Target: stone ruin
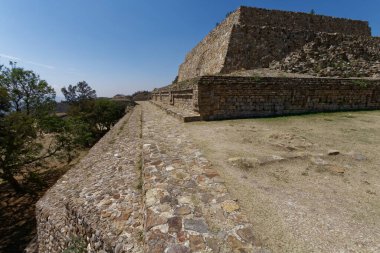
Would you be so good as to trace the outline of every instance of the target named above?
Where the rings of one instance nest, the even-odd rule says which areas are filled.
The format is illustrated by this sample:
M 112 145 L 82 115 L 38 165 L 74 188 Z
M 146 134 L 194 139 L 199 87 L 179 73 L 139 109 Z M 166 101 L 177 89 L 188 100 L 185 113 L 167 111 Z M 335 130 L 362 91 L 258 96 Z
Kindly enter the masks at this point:
M 179 68 L 179 81 L 205 75 L 211 75 L 258 68 L 269 68 L 281 69 L 291 72 L 311 73 L 321 76 L 357 77 L 362 76 L 375 76 L 380 77 L 380 38 L 371 37 L 371 30 L 367 22 L 311 14 L 277 11 L 245 7 L 241 7 L 231 14 L 196 46 L 186 57 L 185 61 Z
M 106 253 L 141 252 L 270 252 L 257 241 L 254 227 L 240 209 L 238 204 L 229 193 L 222 179 L 212 165 L 191 141 L 182 124 L 173 124 L 171 119 L 147 102 L 141 102 L 122 119 L 95 145 L 81 162 L 63 176 L 36 204 L 37 238 L 27 247 L 26 252 L 69 252 L 80 251 Z M 367 22 L 335 18 L 323 16 L 242 7 L 231 14 L 188 54 L 179 71 L 179 82 L 153 91 L 151 102 L 185 121 L 268 116 L 325 111 L 380 109 L 380 79 L 376 79 L 379 73 L 379 38 L 373 38 Z
M 240 7 L 213 30 L 187 55 L 185 61 L 180 65 L 177 83 L 155 90 L 152 94 L 152 100 L 160 106 L 167 105 L 188 111 L 189 117 L 181 117 L 185 120 L 208 120 L 279 115 L 326 111 L 380 109 L 379 79 L 380 75 L 380 37 L 371 37 L 371 30 L 367 22 L 319 15 L 244 7 Z

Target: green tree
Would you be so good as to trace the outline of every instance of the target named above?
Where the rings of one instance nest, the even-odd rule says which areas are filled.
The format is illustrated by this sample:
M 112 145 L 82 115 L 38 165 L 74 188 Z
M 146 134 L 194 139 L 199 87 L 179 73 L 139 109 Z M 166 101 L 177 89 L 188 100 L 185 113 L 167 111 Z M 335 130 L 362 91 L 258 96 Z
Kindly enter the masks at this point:
M 7 90 L 5 87 L 1 87 L 0 85 L 0 117 L 3 117 L 5 114 L 5 112 L 9 111 L 10 106 L 9 102 L 9 98 Z
M 0 177 L 9 182 L 16 191 L 20 191 L 21 187 L 17 180 L 14 177 L 21 167 L 27 164 L 34 159 L 34 157 L 41 151 L 41 146 L 34 142 L 37 137 L 37 133 L 33 125 L 34 121 L 33 118 L 21 112 L 14 112 L 1 119 L 0 124 Z
M 70 106 L 68 114 L 70 118 L 75 119 L 76 123 L 82 126 L 87 126 L 87 134 L 83 131 L 82 135 L 86 137 L 80 141 L 85 144 L 87 140 L 87 145 L 91 145 L 103 136 L 125 113 L 126 104 L 121 101 L 114 101 L 107 99 L 96 99 L 96 91 L 91 88 L 85 81 L 83 81 L 74 86 L 70 85 L 61 89 L 66 99 Z
M 9 98 L 8 92 L 3 81 L 3 76 L 1 73 L 3 66 L 4 65 L 0 65 L 0 117 L 3 117 L 6 111 L 8 111 L 10 107 Z
M 69 105 L 69 116 L 79 117 L 86 121 L 86 118 L 93 108 L 96 97 L 96 91 L 91 88 L 85 81 L 77 82 L 77 85 L 69 85 L 66 90 L 65 86 L 61 90 L 66 100 Z
M 70 85 L 61 89 L 62 92 L 65 97 L 66 101 L 69 105 L 68 113 L 71 125 L 66 127 L 70 128 L 75 125 L 77 127 L 76 132 L 81 132 L 82 138 L 78 137 L 76 141 L 77 143 L 82 145 L 85 147 L 89 147 L 93 145 L 97 138 L 96 135 L 96 126 L 92 124 L 93 112 L 96 96 L 96 91 L 91 88 L 85 81 L 81 81 L 74 85 Z
M 32 71 L 17 67 L 15 63 L 11 62 L 9 68 L 1 66 L 0 71 L 0 173 L 0 177 L 10 183 L 17 192 L 23 189 L 22 185 L 17 181 L 15 177 L 23 169 L 34 167 L 38 162 L 54 155 L 63 148 L 63 144 L 57 139 L 58 135 L 52 137 L 48 141 L 45 147 L 42 143 L 44 140 L 44 124 L 41 123 L 49 118 L 54 117 L 53 111 L 55 102 L 55 92 L 53 88 Z
M 90 120 L 93 126 L 96 126 L 97 133 L 101 136 L 111 129 L 111 128 L 125 113 L 126 104 L 121 101 L 120 102 L 114 101 L 107 99 L 100 99 L 95 101 L 93 109 L 90 116 Z
M 64 86 L 61 90 L 65 98 L 68 103 L 73 104 L 80 103 L 84 101 L 96 99 L 96 91 L 91 88 L 85 81 L 82 81 L 77 83 L 77 85 L 73 86 L 74 85 L 69 85 L 67 89 Z
M 25 70 L 22 68 L 16 66 L 16 63 L 10 61 L 10 68 L 6 68 L 1 69 L 0 87 L 1 87 L 7 91 L 10 104 L 12 110 L 19 112 L 23 111 L 28 115 L 45 115 L 52 112 L 54 109 L 56 104 L 55 100 L 56 94 L 53 88 L 44 80 L 40 80 L 40 77 L 31 70 Z
M 40 121 L 40 126 L 44 134 L 51 134 L 55 137 L 56 146 L 60 147 L 60 152 L 58 155 L 61 157 L 66 158 L 67 163 L 70 163 L 77 153 L 77 150 L 83 147 L 88 147 L 93 144 L 94 140 L 90 131 L 89 130 L 90 126 L 84 122 L 80 119 L 75 117 L 70 117 L 63 119 L 56 116 L 42 118 L 44 119 Z
M 15 175 L 19 173 L 21 169 L 27 166 L 33 167 L 36 163 L 54 155 L 60 150 L 62 149 L 62 145 L 55 140 L 53 140 L 49 143 L 47 148 L 44 148 L 41 140 L 38 126 L 35 119 L 30 115 L 28 115 L 24 112 L 19 112 L 15 111 L 10 113 L 4 117 L 0 119 L 0 177 L 9 182 L 14 189 L 19 192 L 23 190 L 22 185 L 15 179 Z
M 178 74 L 172 82 L 172 84 L 174 84 L 178 83 L 178 77 L 179 79 Z

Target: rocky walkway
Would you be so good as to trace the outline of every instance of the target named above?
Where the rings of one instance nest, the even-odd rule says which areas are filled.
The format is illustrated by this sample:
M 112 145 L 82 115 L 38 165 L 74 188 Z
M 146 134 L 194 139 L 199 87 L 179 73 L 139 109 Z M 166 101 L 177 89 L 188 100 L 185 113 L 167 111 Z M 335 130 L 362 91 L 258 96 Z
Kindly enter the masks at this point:
M 193 252 L 265 252 L 256 240 L 253 227 L 241 212 L 239 205 L 229 194 L 222 180 L 185 132 L 184 125 L 149 102 L 143 102 L 127 115 L 103 138 L 94 146 L 80 164 L 63 176 L 45 195 L 37 204 L 38 242 L 39 252 L 109 252 L 120 253 L 125 252 L 170 253 Z
M 145 198 L 145 252 L 259 252 L 264 252 L 257 244 L 252 226 L 241 212 L 238 204 L 232 199 L 218 174 L 212 167 L 208 160 L 203 157 L 201 152 L 192 142 L 184 131 L 183 124 L 168 116 L 162 111 L 147 103 L 143 103 L 143 171 Z
M 37 204 L 38 242 L 39 252 L 62 252 L 65 248 L 67 252 L 112 252 L 118 253 L 125 252 L 142 252 L 142 195 L 140 179 L 141 131 L 141 107 L 136 106 L 132 114 L 127 115 L 91 149 L 89 153 L 76 167 L 65 174 L 45 195 Z

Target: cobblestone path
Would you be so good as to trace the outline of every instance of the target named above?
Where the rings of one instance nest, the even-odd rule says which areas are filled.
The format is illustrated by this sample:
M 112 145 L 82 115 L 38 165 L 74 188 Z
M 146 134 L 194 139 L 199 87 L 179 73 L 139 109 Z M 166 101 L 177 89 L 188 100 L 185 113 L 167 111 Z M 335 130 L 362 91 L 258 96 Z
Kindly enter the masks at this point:
M 268 252 L 259 246 L 252 226 L 241 212 L 238 203 L 231 198 L 221 178 L 208 161 L 191 141 L 183 129 L 185 125 L 148 102 L 142 102 L 134 110 L 117 123 L 114 128 L 95 145 L 81 162 L 62 177 L 45 195 L 37 204 L 36 208 L 38 225 L 38 242 L 39 252 L 76 252 L 81 249 L 88 252 L 141 253 L 221 252 Z M 35 252 L 32 244 L 28 252 Z
M 142 105 L 143 111 L 143 177 L 144 181 L 143 190 L 146 191 L 144 212 L 145 216 L 145 252 L 266 252 L 258 246 L 251 224 L 240 211 L 239 205 L 231 198 L 222 180 L 207 160 L 192 142 L 184 131 L 183 124 L 145 101 Z

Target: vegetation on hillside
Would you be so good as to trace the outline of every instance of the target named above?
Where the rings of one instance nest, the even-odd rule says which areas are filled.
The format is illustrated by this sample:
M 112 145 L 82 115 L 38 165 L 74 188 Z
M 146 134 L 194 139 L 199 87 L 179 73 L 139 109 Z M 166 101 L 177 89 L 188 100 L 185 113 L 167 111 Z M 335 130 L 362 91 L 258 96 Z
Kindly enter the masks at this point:
M 69 85 L 67 89 L 63 87 L 62 91 L 69 105 L 68 117 L 62 118 L 57 116 L 55 112 L 56 106 L 55 98 L 56 94 L 54 90 L 45 80 L 41 80 L 39 76 L 32 71 L 17 66 L 16 63 L 10 62 L 10 67 L 0 66 L 0 178 L 10 183 L 18 193 L 27 190 L 17 178 L 20 174 L 22 178 L 35 178 L 35 171 L 49 158 L 58 158 L 69 163 L 75 156 L 78 149 L 91 146 L 98 140 L 124 115 L 126 104 L 105 99 L 96 99 L 96 92 L 85 81 L 79 82 L 76 86 Z
M 148 91 L 138 91 L 132 94 L 132 100 L 135 101 L 145 101 L 150 99 L 151 95 L 152 94 Z
M 0 75 L 1 104 L 0 129 L 0 177 L 4 180 L 8 181 L 16 191 L 24 190 L 15 177 L 23 168 L 29 169 L 39 161 L 54 155 L 59 151 L 64 149 L 65 143 L 60 142 L 59 135 L 55 138 L 51 138 L 48 144 L 44 147 L 43 142 L 45 134 L 49 132 L 46 128 L 46 124 L 41 123 L 54 116 L 53 112 L 55 100 L 55 91 L 46 81 L 40 80 L 39 76 L 32 71 L 17 67 L 15 63 L 11 62 L 10 68 L 1 66 Z
M 125 110 L 128 103 L 124 101 L 116 101 L 104 98 L 97 99 L 96 95 L 96 91 L 91 88 L 84 80 L 76 85 L 69 85 L 66 90 L 66 87 L 62 88 L 62 93 L 64 94 L 65 98 L 69 105 L 69 110 L 68 112 L 69 118 L 75 121 L 87 130 L 87 134 L 83 135 L 82 144 L 87 146 L 91 146 L 95 142 L 101 138 L 106 132 L 110 130 L 113 125 L 125 114 Z

